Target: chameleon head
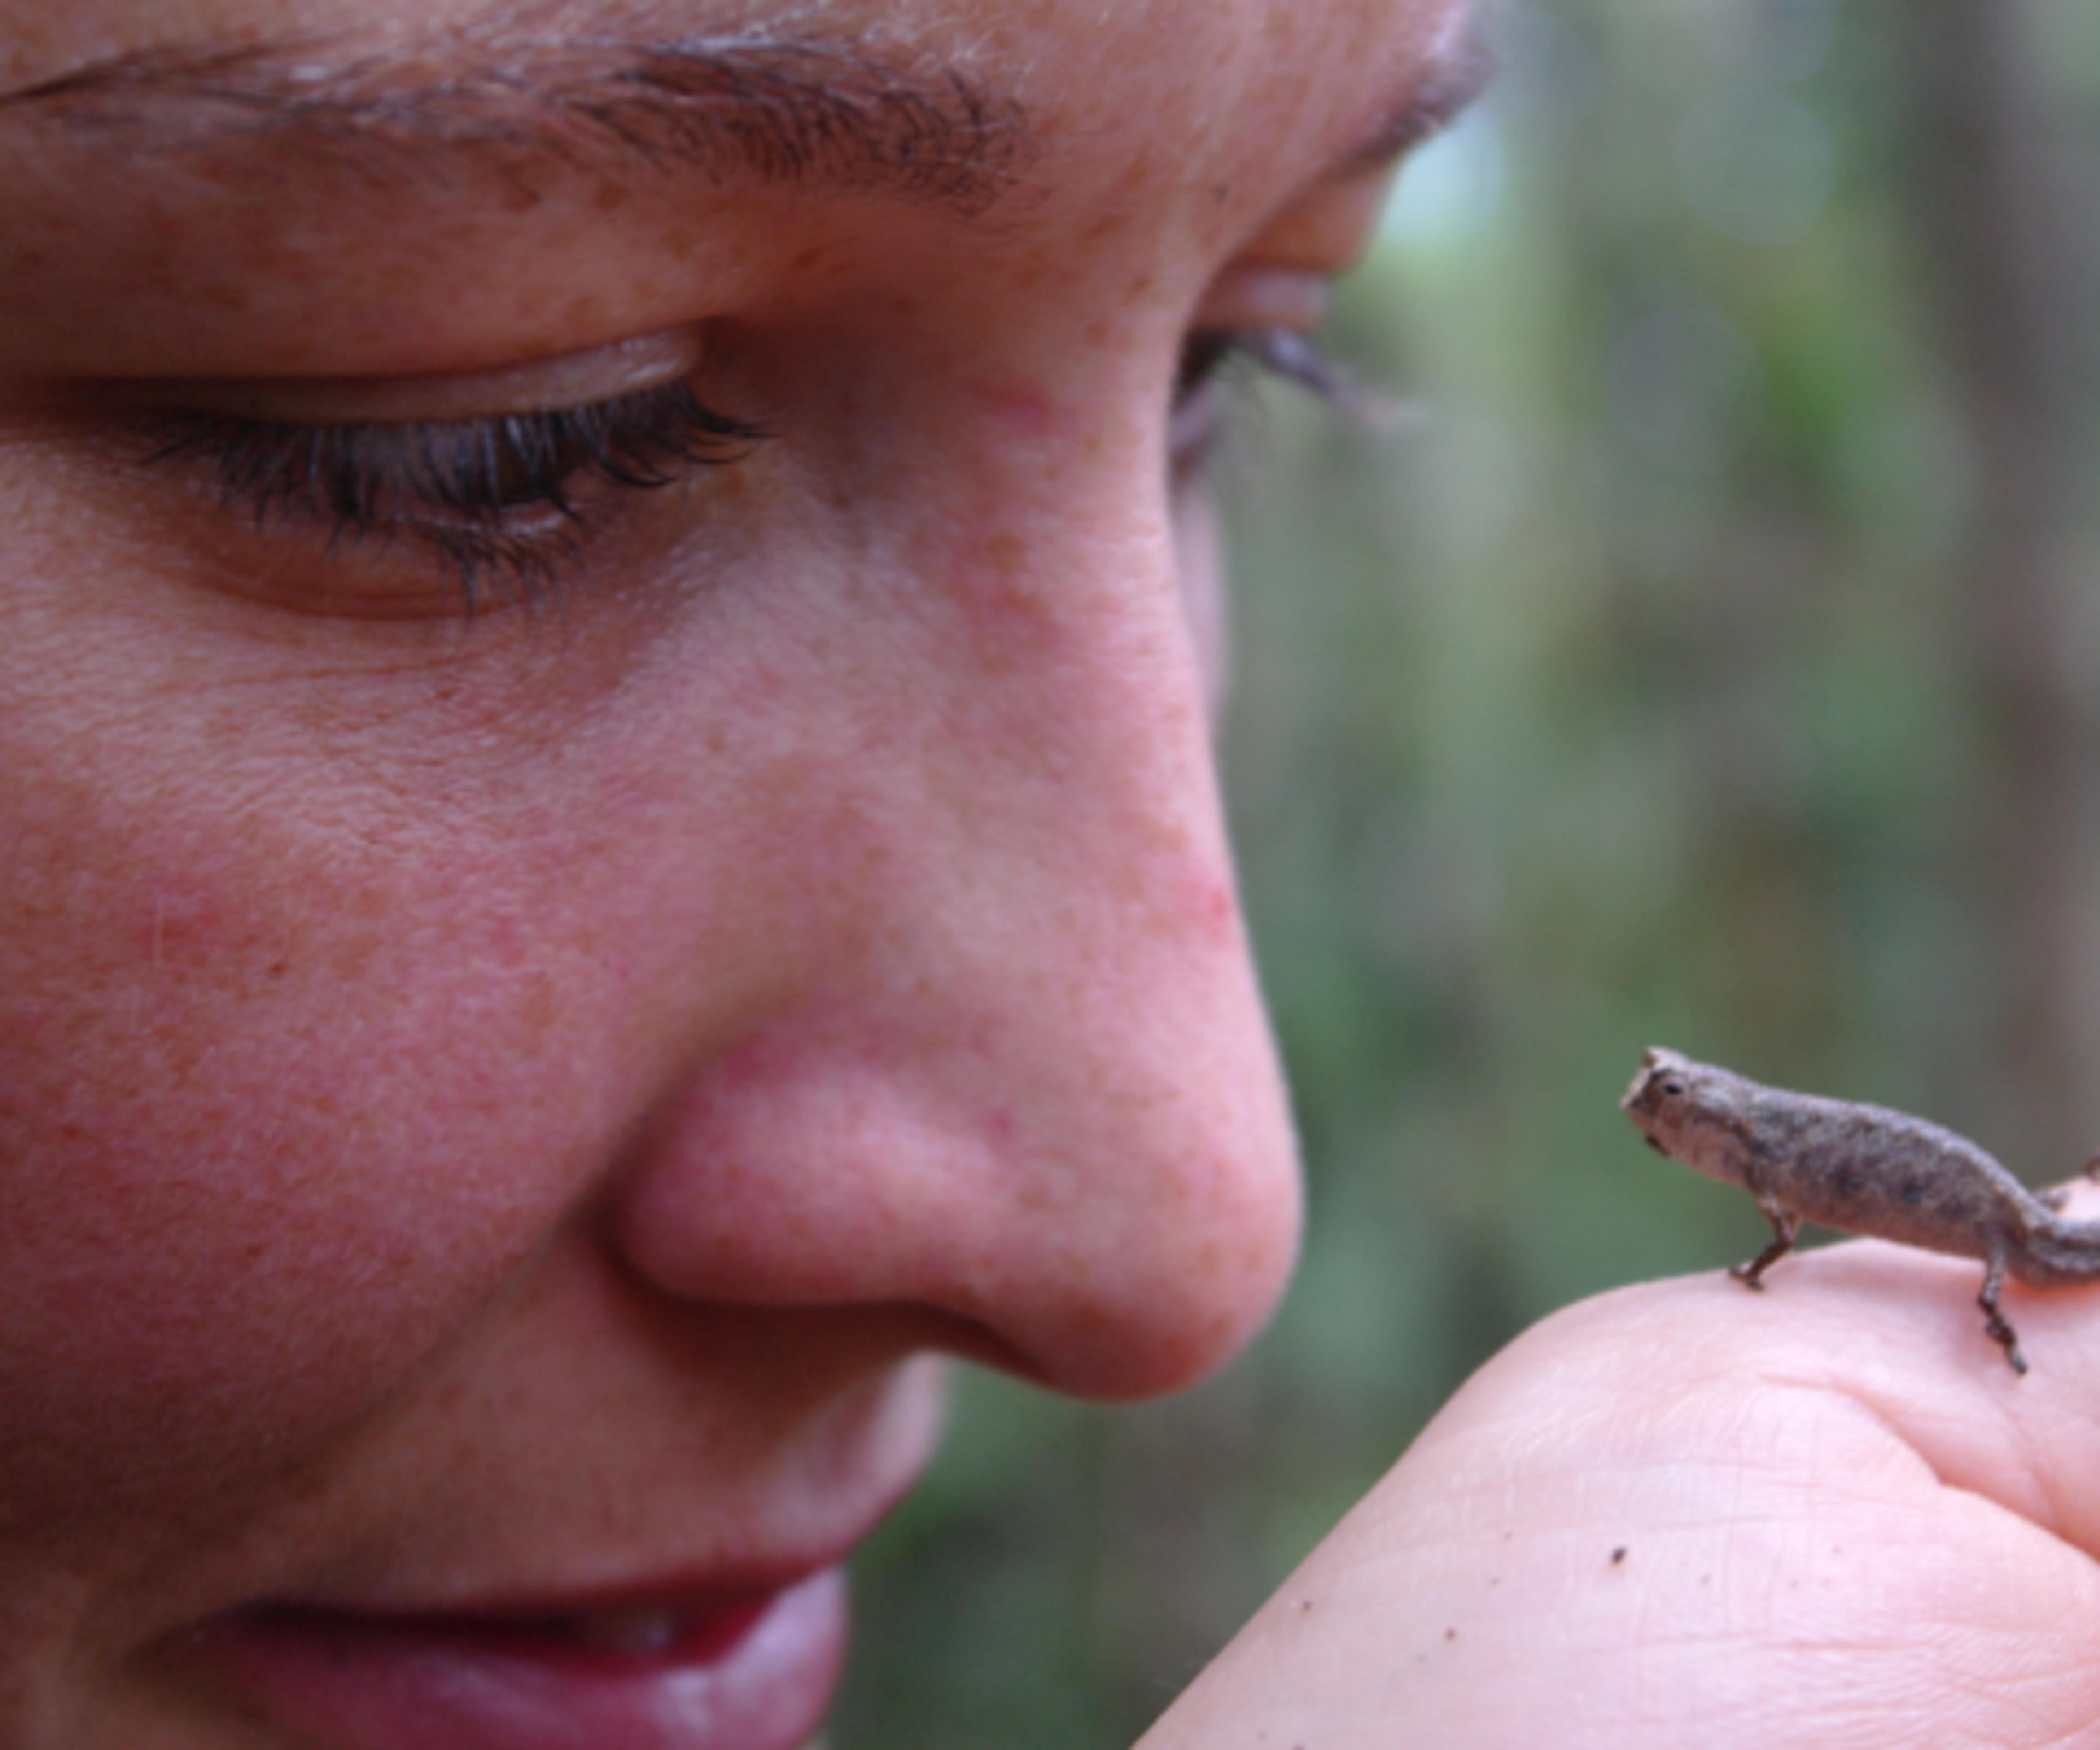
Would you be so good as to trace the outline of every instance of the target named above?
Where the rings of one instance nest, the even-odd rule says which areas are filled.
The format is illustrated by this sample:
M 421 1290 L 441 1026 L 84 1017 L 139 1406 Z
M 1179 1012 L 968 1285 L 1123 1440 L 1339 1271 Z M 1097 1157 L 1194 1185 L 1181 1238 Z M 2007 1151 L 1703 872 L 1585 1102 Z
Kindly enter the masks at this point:
M 1694 1064 L 1682 1054 L 1663 1047 L 1650 1047 L 1643 1055 L 1642 1064 L 1619 1104 L 1638 1122 L 1642 1114 L 1657 1112 L 1667 1100 L 1681 1097 L 1688 1091 Z
M 1727 1184 L 1744 1182 L 1740 1135 L 1742 1120 L 1761 1090 L 1730 1071 L 1694 1061 L 1675 1051 L 1659 1047 L 1649 1050 L 1621 1104 L 1652 1148 Z
M 1671 1120 L 1679 1113 L 1682 1104 L 1690 1094 L 1697 1066 L 1680 1053 L 1662 1047 L 1651 1047 L 1644 1053 L 1641 1065 L 1620 1103 L 1651 1145 L 1665 1153 L 1671 1153 L 1659 1131 L 1667 1134 L 1675 1127 Z

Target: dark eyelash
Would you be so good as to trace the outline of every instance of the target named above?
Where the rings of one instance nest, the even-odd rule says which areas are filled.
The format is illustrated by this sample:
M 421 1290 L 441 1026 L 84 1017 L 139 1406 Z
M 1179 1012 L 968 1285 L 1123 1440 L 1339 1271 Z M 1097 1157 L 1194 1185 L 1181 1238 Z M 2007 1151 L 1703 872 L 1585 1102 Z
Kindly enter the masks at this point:
M 1170 460 L 1177 475 L 1192 473 L 1207 460 L 1224 422 L 1219 395 L 1235 376 L 1270 376 L 1286 381 L 1350 418 L 1374 414 L 1379 398 L 1330 359 L 1314 338 L 1299 331 L 1283 328 L 1198 330 L 1185 342 L 1175 380 L 1170 430 Z
M 671 484 L 690 469 L 735 462 L 769 434 L 760 425 L 708 409 L 682 381 L 583 406 L 465 421 L 304 425 L 200 409 L 174 409 L 155 417 L 157 444 L 147 460 L 200 463 L 213 475 L 225 502 L 262 523 L 278 515 L 327 527 L 329 546 L 408 534 L 432 549 L 454 570 L 470 607 L 490 575 L 527 592 L 551 579 L 554 565 L 584 531 L 585 515 L 574 501 L 575 487 L 593 479 L 627 489 L 654 490 Z M 551 510 L 562 526 L 520 531 L 512 526 L 520 511 Z
M 1236 365 L 1246 365 L 1295 384 L 1321 400 L 1347 406 L 1359 392 L 1348 376 L 1331 362 L 1315 339 L 1302 332 L 1283 328 L 1203 330 L 1190 335 L 1183 347 L 1175 386 L 1176 403 L 1184 402 Z
M 1348 369 L 1337 364 L 1313 336 L 1286 328 L 1249 331 L 1242 335 L 1242 352 L 1266 373 L 1288 382 L 1337 410 L 1355 417 L 1370 411 L 1374 394 Z

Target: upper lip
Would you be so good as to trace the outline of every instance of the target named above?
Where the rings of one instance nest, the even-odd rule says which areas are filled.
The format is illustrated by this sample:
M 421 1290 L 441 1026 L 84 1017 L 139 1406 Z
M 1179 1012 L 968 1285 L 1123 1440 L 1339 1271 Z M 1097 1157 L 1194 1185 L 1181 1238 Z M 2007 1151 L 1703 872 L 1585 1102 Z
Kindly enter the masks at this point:
M 817 1540 L 753 1538 L 740 1554 L 673 1563 L 647 1573 L 572 1582 L 489 1580 L 419 1592 L 369 1594 L 354 1587 L 289 1591 L 255 1598 L 227 1614 L 232 1617 L 329 1617 L 407 1631 L 554 1628 L 570 1620 L 666 1611 L 695 1619 L 760 1603 L 840 1563 L 874 1530 L 916 1479 L 915 1470 L 896 1479 L 875 1502 L 858 1505 L 848 1523 Z
M 258 1606 L 224 1620 L 237 1631 L 243 1623 L 267 1633 L 286 1630 L 435 1646 L 479 1646 L 482 1650 L 540 1657 L 553 1648 L 568 1655 L 591 1650 L 601 1655 L 710 1664 L 738 1642 L 793 1585 L 727 1587 L 712 1580 L 695 1586 L 662 1581 L 615 1593 L 595 1591 L 565 1597 L 488 1600 L 462 1608 L 372 1611 L 299 1604 Z
M 783 1592 L 845 1558 L 842 1549 L 830 1558 L 774 1565 L 767 1571 L 662 1576 L 563 1590 L 533 1589 L 428 1603 L 389 1602 L 382 1603 L 304 1598 L 271 1598 L 249 1607 L 258 1614 L 324 1616 L 358 1620 L 378 1626 L 442 1630 L 479 1627 L 518 1629 L 554 1628 L 578 1619 L 659 1612 L 695 1618 L 742 1609 Z
M 883 1369 L 864 1395 L 833 1390 L 843 1415 L 790 1446 L 783 1460 L 757 1459 L 715 1488 L 649 1474 L 631 1487 L 620 1473 L 590 1466 L 572 1490 L 554 1495 L 537 1479 L 508 1508 L 504 1470 L 494 1468 L 479 1488 L 458 1474 L 384 1497 L 377 1514 L 325 1513 L 315 1536 L 302 1536 L 299 1514 L 268 1540 L 238 1537 L 198 1549 L 173 1584 L 142 1640 L 269 1616 L 298 1615 L 435 1633 L 626 1612 L 670 1610 L 694 1616 L 765 1600 L 843 1563 L 916 1482 L 933 1443 L 934 1394 Z M 622 1509 L 611 1516 L 592 1508 L 607 1501 Z

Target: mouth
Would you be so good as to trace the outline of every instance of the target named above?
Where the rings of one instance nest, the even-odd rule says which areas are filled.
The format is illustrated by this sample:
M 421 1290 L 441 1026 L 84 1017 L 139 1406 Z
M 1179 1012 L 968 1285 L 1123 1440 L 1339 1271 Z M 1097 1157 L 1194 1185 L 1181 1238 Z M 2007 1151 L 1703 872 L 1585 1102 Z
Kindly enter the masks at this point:
M 194 1650 L 246 1713 L 259 1713 L 300 1742 L 332 1750 L 796 1750 L 817 1733 L 842 1667 L 848 1626 L 845 1576 L 834 1567 L 779 1589 L 652 1589 L 651 1594 L 570 1607 L 395 1615 L 288 1606 L 248 1610 L 199 1632 Z

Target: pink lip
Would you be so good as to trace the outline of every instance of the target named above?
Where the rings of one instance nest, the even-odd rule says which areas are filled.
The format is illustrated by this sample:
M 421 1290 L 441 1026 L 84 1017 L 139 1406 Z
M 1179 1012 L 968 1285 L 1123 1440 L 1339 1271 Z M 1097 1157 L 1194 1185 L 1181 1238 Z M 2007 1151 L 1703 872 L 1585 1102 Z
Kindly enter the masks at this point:
M 556 1614 L 392 1616 L 302 1609 L 255 1611 L 216 1624 L 200 1635 L 196 1649 L 243 1702 L 306 1742 L 332 1750 L 798 1750 L 819 1727 L 843 1662 L 848 1622 L 844 1573 L 833 1567 L 781 1590 L 722 1595 L 677 1609 L 675 1635 L 629 1650 L 564 1631 Z

